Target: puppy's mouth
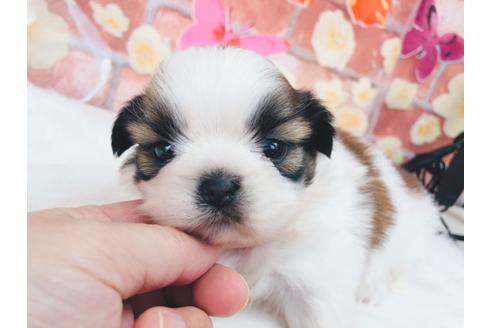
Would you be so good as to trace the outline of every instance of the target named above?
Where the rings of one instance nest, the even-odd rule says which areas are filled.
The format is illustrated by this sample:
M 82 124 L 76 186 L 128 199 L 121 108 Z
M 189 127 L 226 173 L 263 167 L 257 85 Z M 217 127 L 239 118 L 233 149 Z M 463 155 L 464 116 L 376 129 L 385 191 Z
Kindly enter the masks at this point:
M 254 246 L 260 244 L 255 233 L 249 227 L 242 223 L 241 218 L 225 216 L 226 215 L 217 214 L 216 215 L 198 218 L 199 224 L 193 227 L 188 228 L 183 230 L 187 233 L 209 245 L 218 246 L 225 248 L 241 248 Z

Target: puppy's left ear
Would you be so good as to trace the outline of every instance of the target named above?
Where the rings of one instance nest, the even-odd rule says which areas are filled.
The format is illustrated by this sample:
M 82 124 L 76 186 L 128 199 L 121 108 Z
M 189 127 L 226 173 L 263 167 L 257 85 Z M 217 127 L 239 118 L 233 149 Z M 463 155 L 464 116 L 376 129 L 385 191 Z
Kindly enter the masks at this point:
M 332 124 L 333 120 L 333 116 L 320 102 L 311 92 L 301 91 L 296 91 L 298 105 L 303 117 L 309 122 L 312 132 L 307 144 L 311 148 L 316 150 L 330 157 L 332 151 L 333 143 L 335 136 L 335 129 Z
M 144 117 L 142 112 L 143 106 L 143 94 L 135 97 L 127 103 L 125 107 L 121 110 L 117 118 L 114 123 L 112 131 L 111 140 L 112 149 L 114 154 L 119 157 L 130 147 L 136 143 L 132 138 L 127 128 L 130 123 L 140 121 Z

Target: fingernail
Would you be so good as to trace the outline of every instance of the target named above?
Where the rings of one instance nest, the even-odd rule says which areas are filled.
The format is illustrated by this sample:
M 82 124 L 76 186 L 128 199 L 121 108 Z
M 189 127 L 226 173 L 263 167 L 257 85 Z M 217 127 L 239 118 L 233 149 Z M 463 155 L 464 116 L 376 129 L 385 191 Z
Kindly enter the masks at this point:
M 249 286 L 246 280 L 243 276 L 239 274 L 239 277 L 243 280 L 245 288 L 246 288 L 247 296 L 246 300 L 244 304 L 240 310 L 237 312 L 240 312 L 244 310 L 248 305 L 249 304 L 250 292 Z
M 163 311 L 158 313 L 159 319 L 159 328 L 186 328 L 186 325 L 184 321 L 180 316 L 175 313 L 168 311 Z

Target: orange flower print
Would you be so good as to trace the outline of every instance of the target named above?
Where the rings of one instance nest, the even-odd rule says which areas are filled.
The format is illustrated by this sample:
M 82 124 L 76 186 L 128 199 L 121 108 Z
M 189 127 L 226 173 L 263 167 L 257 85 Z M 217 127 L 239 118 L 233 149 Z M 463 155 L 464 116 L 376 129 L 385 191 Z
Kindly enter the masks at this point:
M 348 10 L 351 16 L 353 21 L 360 24 L 364 26 L 378 26 L 382 27 L 385 26 L 386 18 L 390 10 L 392 4 L 391 0 L 347 0 L 347 4 Z

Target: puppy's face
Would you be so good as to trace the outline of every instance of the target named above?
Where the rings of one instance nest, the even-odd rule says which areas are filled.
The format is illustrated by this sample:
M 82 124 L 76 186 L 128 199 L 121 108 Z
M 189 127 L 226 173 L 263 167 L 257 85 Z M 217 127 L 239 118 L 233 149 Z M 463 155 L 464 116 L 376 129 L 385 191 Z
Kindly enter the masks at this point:
M 292 211 L 298 205 L 299 195 L 314 177 L 315 164 L 318 153 L 330 156 L 334 134 L 330 115 L 311 94 L 294 90 L 269 61 L 251 52 L 232 48 L 197 48 L 178 53 L 160 67 L 144 94 L 133 99 L 120 113 L 114 125 L 112 136 L 112 149 L 118 156 L 134 145 L 134 152 L 124 165 L 134 173 L 134 180 L 143 194 L 144 202 L 143 208 L 159 223 L 173 226 L 190 233 L 210 243 L 231 247 L 251 246 L 271 239 L 280 234 L 292 218 Z

